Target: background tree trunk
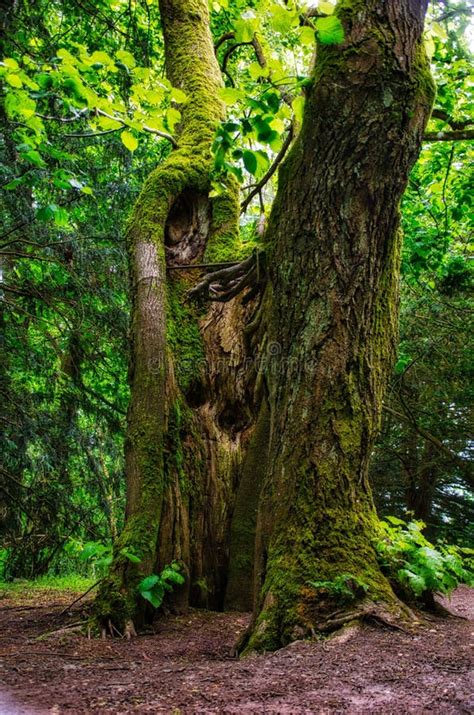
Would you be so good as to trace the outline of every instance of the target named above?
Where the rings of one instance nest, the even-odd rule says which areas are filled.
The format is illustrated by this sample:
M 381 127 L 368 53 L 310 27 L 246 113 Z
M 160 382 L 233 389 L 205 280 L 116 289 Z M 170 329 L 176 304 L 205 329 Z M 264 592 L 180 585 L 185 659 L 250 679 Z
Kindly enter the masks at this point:
M 399 257 L 400 253 L 399 204 L 410 170 L 418 154 L 434 91 L 422 42 L 423 19 L 427 3 L 404 0 L 358 2 L 340 2 L 336 11 L 344 26 L 345 38 L 341 46 L 319 46 L 313 82 L 308 94 L 301 133 L 280 172 L 279 189 L 267 231 L 269 284 L 265 299 L 269 358 L 265 375 L 271 414 L 268 464 L 259 512 L 256 561 L 257 589 L 261 588 L 253 623 L 242 648 L 272 649 L 316 630 L 338 626 L 347 616 L 333 614 L 338 604 L 330 590 L 313 586 L 308 583 L 350 574 L 356 613 L 382 613 L 373 603 L 382 603 L 387 618 L 400 615 L 400 608 L 377 563 L 372 542 L 378 530 L 366 471 L 379 423 L 383 393 L 394 359 L 397 337 Z

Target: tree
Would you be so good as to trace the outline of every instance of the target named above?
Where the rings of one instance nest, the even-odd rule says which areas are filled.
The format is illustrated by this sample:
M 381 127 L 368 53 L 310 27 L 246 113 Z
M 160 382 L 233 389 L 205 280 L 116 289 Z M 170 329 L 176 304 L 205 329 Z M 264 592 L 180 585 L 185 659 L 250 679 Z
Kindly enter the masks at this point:
M 432 90 L 421 45 L 422 8 L 409 2 L 374 3 L 321 3 L 310 8 L 277 0 L 214 2 L 210 11 L 205 2 L 99 3 L 94 6 L 41 1 L 33 5 L 11 3 L 9 36 L 0 70 L 5 86 L 6 153 L 3 164 L 8 223 L 1 248 L 8 359 L 2 362 L 2 384 L 8 401 L 6 465 L 0 486 L 8 501 L 3 523 L 10 576 L 34 562 L 39 538 L 45 539 L 40 562 L 60 568 L 65 538 L 81 539 L 93 528 L 101 539 L 115 532 L 114 509 L 120 496 L 120 452 L 125 398 L 125 309 L 131 298 L 130 403 L 126 441 L 127 503 L 125 528 L 116 543 L 113 566 L 96 603 L 97 618 L 107 630 L 131 631 L 154 614 L 136 588 L 142 579 L 177 560 L 186 582 L 167 597 L 167 606 L 182 611 L 187 605 L 255 609 L 255 621 L 242 647 L 271 648 L 312 630 L 333 628 L 347 619 L 332 598 L 342 581 L 351 588 L 351 613 L 390 620 L 404 615 L 376 564 L 372 541 L 378 527 L 367 482 L 367 465 L 380 418 L 382 393 L 393 362 L 397 323 L 398 202 L 420 142 Z M 410 452 L 408 496 L 417 509 L 439 508 L 441 489 L 467 485 L 464 452 L 453 468 L 453 453 L 464 451 L 469 437 L 456 434 L 466 421 L 463 326 L 457 325 L 459 373 L 447 375 L 442 359 L 431 391 L 432 361 L 416 357 L 435 329 L 410 328 L 412 310 L 439 322 L 444 290 L 468 283 L 465 250 L 469 229 L 468 145 L 447 141 L 469 136 L 468 52 L 454 32 L 467 22 L 449 6 L 448 19 L 439 20 L 435 5 L 425 40 L 441 85 L 426 148 L 405 198 L 404 301 L 401 353 L 385 405 L 386 429 L 377 454 Z M 126 232 L 131 282 L 127 296 L 120 226 L 146 176 Z M 393 489 L 385 467 L 378 491 L 401 491 L 404 475 L 398 471 Z M 243 217 L 239 222 L 238 183 L 244 184 Z M 279 189 L 269 223 L 264 216 L 278 183 Z M 69 525 L 70 508 L 80 509 L 77 523 Z M 316 62 L 305 72 L 317 38 Z M 440 520 L 451 510 L 443 502 Z
M 338 11 L 346 34 L 342 46 L 319 46 L 313 82 L 309 90 L 301 133 L 280 174 L 280 185 L 267 232 L 269 276 L 266 311 L 268 340 L 281 349 L 280 367 L 267 375 L 271 422 L 265 479 L 260 505 L 257 539 L 257 571 L 262 585 L 248 647 L 273 648 L 320 627 L 326 628 L 343 622 L 345 617 L 331 619 L 334 603 L 325 604 L 317 590 L 308 586 L 315 574 L 328 581 L 345 572 L 364 585 L 367 599 L 395 614 L 401 613 L 389 586 L 376 563 L 372 542 L 376 533 L 375 516 L 368 480 L 368 464 L 379 423 L 383 394 L 393 363 L 397 338 L 399 257 L 400 251 L 399 202 L 420 147 L 434 92 L 422 43 L 425 3 L 399 2 L 381 3 L 341 3 Z
M 193 448 L 187 457 L 201 460 L 211 470 L 213 460 L 200 454 L 198 426 L 183 397 L 188 391 L 188 404 L 198 386 L 179 377 L 179 367 L 171 350 L 170 322 L 177 342 L 173 345 L 177 359 L 189 350 L 188 359 L 197 362 L 198 379 L 202 342 L 194 310 L 172 303 L 183 300 L 183 283 L 179 277 L 166 288 L 166 269 L 219 254 L 220 261 L 236 236 L 239 205 L 235 180 L 227 180 L 225 187 L 215 198 L 211 199 L 213 162 L 211 149 L 218 122 L 224 116 L 224 106 L 219 96 L 222 80 L 213 47 L 206 1 L 161 0 L 160 9 L 164 37 L 166 73 L 171 83 L 187 100 L 183 109 L 176 150 L 149 177 L 135 206 L 127 232 L 132 282 L 132 340 L 130 378 L 131 392 L 126 441 L 127 506 L 125 527 L 116 545 L 111 577 L 102 586 L 97 605 L 99 619 L 105 623 L 117 620 L 120 628 L 131 629 L 145 617 L 143 604 L 137 603 L 136 587 L 139 581 L 165 559 L 178 559 L 187 570 L 191 559 L 189 497 L 185 492 L 182 465 L 183 433 L 193 434 Z M 212 553 L 217 544 L 212 541 L 212 530 L 204 516 L 205 535 L 194 532 L 194 539 Z M 204 484 L 199 483 L 199 470 L 194 471 L 195 501 L 210 478 L 203 473 Z M 210 523 L 222 520 L 218 501 L 210 506 Z M 187 604 L 190 584 L 189 577 L 180 599 Z M 139 554 L 139 561 L 128 558 L 130 551 Z M 194 581 L 200 580 L 193 568 Z
M 381 400 L 394 358 L 397 330 L 399 256 L 400 252 L 399 203 L 411 167 L 418 153 L 434 93 L 422 41 L 425 3 L 400 2 L 340 3 L 333 23 L 344 32 L 329 45 L 320 40 L 299 136 L 280 172 L 279 187 L 265 239 L 268 279 L 260 310 L 259 341 L 261 350 L 277 351 L 273 360 L 263 362 L 259 424 L 268 420 L 269 437 L 257 469 L 263 478 L 256 538 L 257 605 L 248 648 L 272 648 L 317 628 L 339 624 L 344 618 L 332 621 L 317 589 L 307 584 L 314 578 L 331 579 L 346 572 L 366 593 L 362 610 L 399 617 L 402 611 L 376 562 L 372 541 L 376 532 L 376 519 L 367 478 L 368 463 L 380 419 Z M 209 210 L 210 151 L 216 119 L 223 114 L 217 93 L 221 82 L 211 43 L 206 2 L 162 1 L 160 5 L 169 79 L 190 97 L 183 114 L 177 149 L 148 180 L 132 216 L 129 231 L 133 287 L 132 399 L 129 413 L 127 461 L 128 499 L 127 520 L 115 561 L 114 577 L 103 589 L 98 611 L 110 618 L 121 604 L 120 622 L 139 616 L 135 593 L 139 577 L 153 568 L 164 490 L 165 463 L 163 455 L 172 381 L 166 344 L 165 243 L 189 247 L 189 216 L 193 216 L 194 242 L 202 243 L 202 214 Z M 129 564 L 121 549 L 140 547 L 141 564 Z M 198 248 L 184 254 L 195 258 L 204 252 Z

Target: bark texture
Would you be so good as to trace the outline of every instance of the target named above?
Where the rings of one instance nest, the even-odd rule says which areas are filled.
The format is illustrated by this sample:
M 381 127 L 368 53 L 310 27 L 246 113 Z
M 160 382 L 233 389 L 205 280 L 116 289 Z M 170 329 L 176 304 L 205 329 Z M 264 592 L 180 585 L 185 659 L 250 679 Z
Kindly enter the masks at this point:
M 309 91 L 301 133 L 280 172 L 278 193 L 270 218 L 267 235 L 269 284 L 265 301 L 268 358 L 265 379 L 270 409 L 270 432 L 267 465 L 259 511 L 256 550 L 256 585 L 260 594 L 250 630 L 240 648 L 272 650 L 292 640 L 345 622 L 332 588 L 318 588 L 309 582 L 331 581 L 346 574 L 353 588 L 352 616 L 400 617 L 401 608 L 377 564 L 373 544 L 378 529 L 367 474 L 370 455 L 379 424 L 383 393 L 394 359 L 397 340 L 399 258 L 400 253 L 399 202 L 418 152 L 435 93 L 421 39 L 426 2 L 410 0 L 370 1 L 342 0 L 335 11 L 344 25 L 345 39 L 340 46 L 318 46 L 313 82 Z

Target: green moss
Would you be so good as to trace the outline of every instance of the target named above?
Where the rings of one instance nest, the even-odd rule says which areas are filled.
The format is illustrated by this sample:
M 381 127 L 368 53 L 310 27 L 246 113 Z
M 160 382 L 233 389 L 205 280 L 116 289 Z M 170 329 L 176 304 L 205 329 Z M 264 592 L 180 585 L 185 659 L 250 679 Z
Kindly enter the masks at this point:
M 229 175 L 226 181 L 227 190 L 212 199 L 212 218 L 211 231 L 205 254 L 205 260 L 209 262 L 221 262 L 238 260 L 241 258 L 242 248 L 239 237 L 240 197 L 239 185 L 235 177 Z
M 188 281 L 177 278 L 169 281 L 167 297 L 167 338 L 174 362 L 175 368 L 175 375 L 180 389 L 186 394 L 190 387 L 196 380 L 200 379 L 206 363 L 204 346 L 198 322 L 199 316 L 199 311 L 195 303 L 186 300 L 186 293 L 190 286 Z

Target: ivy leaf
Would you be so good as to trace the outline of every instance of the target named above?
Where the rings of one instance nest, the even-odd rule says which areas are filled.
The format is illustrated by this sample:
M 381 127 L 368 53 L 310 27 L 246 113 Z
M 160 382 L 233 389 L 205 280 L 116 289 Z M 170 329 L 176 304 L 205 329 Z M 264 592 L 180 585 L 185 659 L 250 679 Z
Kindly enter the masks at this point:
M 126 130 L 124 130 L 120 135 L 122 142 L 126 148 L 133 152 L 137 149 L 138 145 L 138 141 L 132 133 Z
M 320 43 L 324 45 L 341 44 L 344 39 L 344 31 L 340 20 L 334 16 L 330 16 L 328 17 L 318 18 L 315 23 Z

